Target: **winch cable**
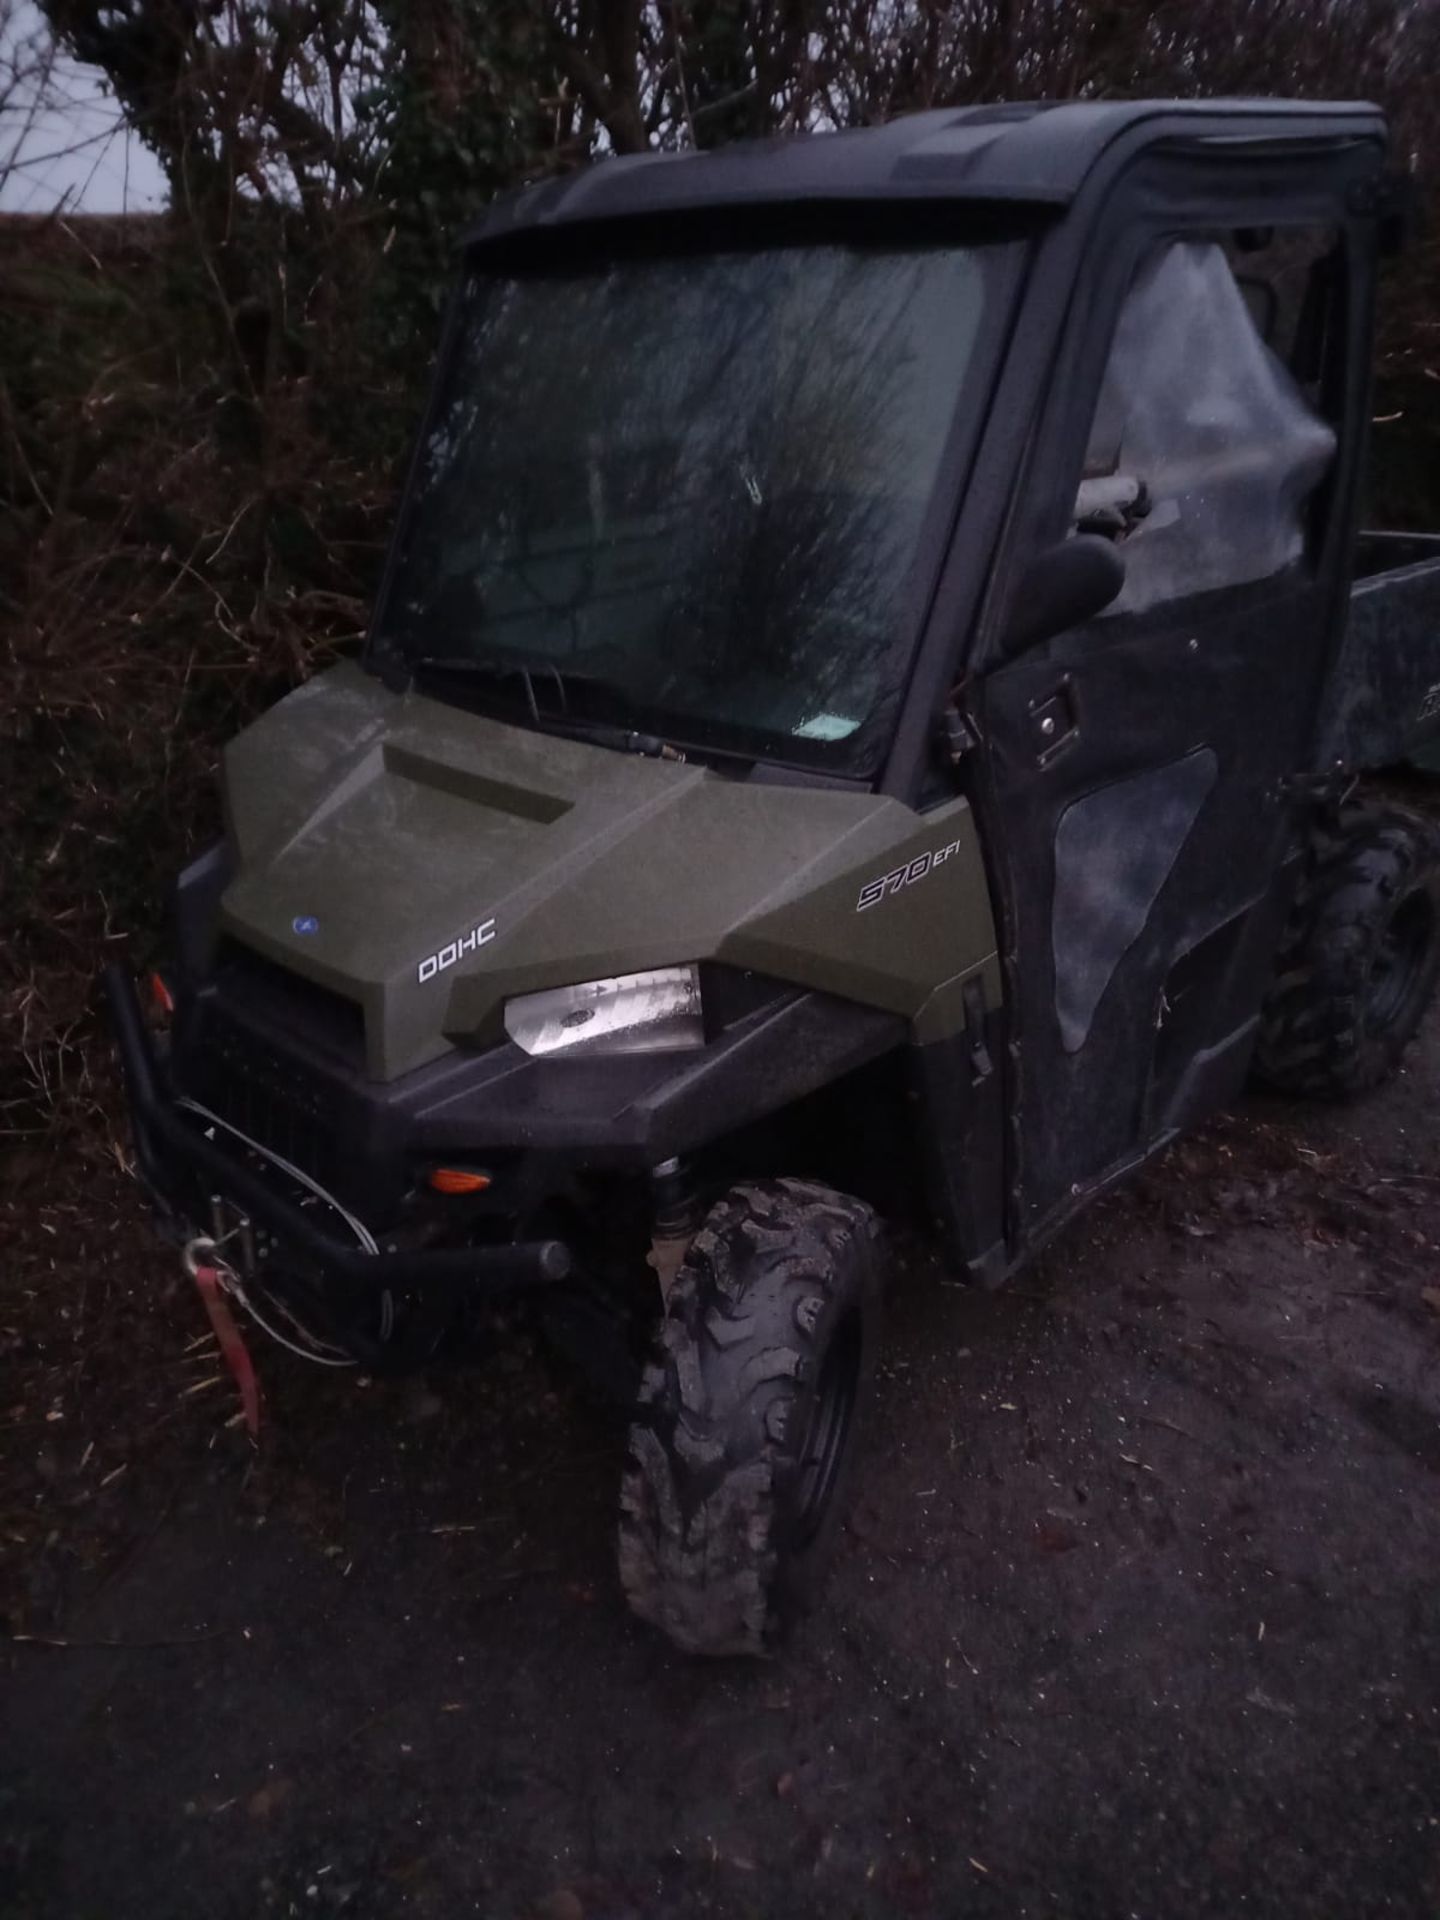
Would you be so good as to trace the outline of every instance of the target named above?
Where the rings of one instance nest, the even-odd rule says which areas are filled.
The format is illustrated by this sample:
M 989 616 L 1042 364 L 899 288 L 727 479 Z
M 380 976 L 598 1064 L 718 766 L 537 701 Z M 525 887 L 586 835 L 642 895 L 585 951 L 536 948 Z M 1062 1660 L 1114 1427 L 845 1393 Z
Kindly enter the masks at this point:
M 363 1223 L 312 1177 L 274 1150 L 253 1139 L 236 1126 L 189 1096 L 177 1095 L 175 1104 L 190 1110 L 208 1122 L 220 1127 L 274 1165 L 338 1213 L 355 1235 L 363 1250 L 378 1255 L 378 1244 Z
M 244 1287 L 243 1282 L 228 1267 L 223 1270 L 222 1284 L 227 1292 L 233 1296 L 249 1317 L 268 1337 L 293 1354 L 316 1365 L 337 1368 L 354 1368 L 358 1363 L 355 1358 L 327 1342 L 322 1342 L 303 1327 L 297 1327 L 307 1345 L 291 1338 L 267 1320 Z
M 313 1364 L 337 1368 L 356 1367 L 356 1358 L 315 1335 L 294 1315 L 286 1311 L 306 1345 L 288 1336 L 263 1315 L 248 1292 L 243 1279 L 221 1253 L 220 1243 L 203 1238 L 186 1248 L 186 1265 L 200 1284 L 197 1266 L 190 1259 L 192 1248 L 203 1247 L 213 1261 L 219 1287 L 232 1296 L 260 1329 L 283 1348 Z M 179 1095 L 176 1102 L 212 1126 L 218 1126 L 313 1195 L 343 1219 L 365 1252 L 378 1255 L 378 1244 L 363 1223 L 306 1171 L 189 1096 Z M 387 1291 L 381 1298 L 381 1339 L 387 1337 L 393 1320 L 394 1302 Z M 208 1311 L 212 1301 L 202 1285 Z M 217 1338 L 226 1346 L 217 1326 Z

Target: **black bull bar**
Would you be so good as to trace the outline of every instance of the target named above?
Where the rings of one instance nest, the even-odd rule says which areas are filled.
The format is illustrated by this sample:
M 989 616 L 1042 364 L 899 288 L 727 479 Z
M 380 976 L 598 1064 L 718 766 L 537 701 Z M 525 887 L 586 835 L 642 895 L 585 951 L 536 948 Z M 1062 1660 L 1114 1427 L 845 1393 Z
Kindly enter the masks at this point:
M 396 1289 L 432 1288 L 500 1293 L 567 1278 L 572 1268 L 571 1250 L 559 1239 L 466 1248 L 421 1249 L 373 1253 L 332 1236 L 257 1173 L 238 1153 L 209 1138 L 162 1089 L 156 1059 L 131 975 L 119 964 L 110 964 L 102 975 L 111 1024 L 121 1059 L 139 1168 L 148 1185 L 167 1203 L 180 1204 L 185 1172 L 197 1174 L 267 1230 L 280 1244 L 302 1254 L 329 1280 L 362 1297 Z

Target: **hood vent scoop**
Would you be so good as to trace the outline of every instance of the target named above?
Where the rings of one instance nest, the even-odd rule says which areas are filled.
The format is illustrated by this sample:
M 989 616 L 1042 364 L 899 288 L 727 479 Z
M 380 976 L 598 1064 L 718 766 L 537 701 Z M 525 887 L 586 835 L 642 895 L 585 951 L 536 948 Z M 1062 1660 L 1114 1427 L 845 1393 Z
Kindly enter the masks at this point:
M 388 740 L 383 749 L 385 772 L 425 788 L 449 794 L 499 812 L 547 826 L 571 811 L 573 801 L 423 755 Z

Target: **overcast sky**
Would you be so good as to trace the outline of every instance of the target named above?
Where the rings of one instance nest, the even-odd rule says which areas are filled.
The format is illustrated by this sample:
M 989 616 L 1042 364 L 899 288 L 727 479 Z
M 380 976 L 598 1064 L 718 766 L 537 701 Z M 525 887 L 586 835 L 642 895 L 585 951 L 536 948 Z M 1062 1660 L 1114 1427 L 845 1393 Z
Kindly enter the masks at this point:
M 56 104 L 45 108 L 37 102 L 38 80 L 29 72 L 15 89 L 6 89 L 17 55 L 26 67 L 44 23 L 32 0 L 0 0 L 0 211 L 46 213 L 63 203 L 71 209 L 89 212 L 150 210 L 164 204 L 164 178 L 154 158 L 122 125 L 113 99 L 105 95 L 98 70 L 64 61 L 50 76 L 49 92 Z

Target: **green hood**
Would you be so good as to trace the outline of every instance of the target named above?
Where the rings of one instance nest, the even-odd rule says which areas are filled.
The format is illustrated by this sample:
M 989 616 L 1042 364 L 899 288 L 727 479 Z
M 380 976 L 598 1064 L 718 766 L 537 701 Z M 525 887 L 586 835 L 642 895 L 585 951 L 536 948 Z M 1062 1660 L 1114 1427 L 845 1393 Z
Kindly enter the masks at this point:
M 238 870 L 223 899 L 220 930 L 364 1007 L 370 1073 L 388 1080 L 463 1044 L 499 1038 L 504 1001 L 517 994 L 661 965 L 714 959 L 916 1017 L 942 986 L 993 956 L 993 929 L 968 806 L 957 800 L 921 816 L 894 800 L 870 794 L 737 780 L 700 767 L 646 758 L 501 723 L 412 692 L 398 695 L 350 664 L 304 685 L 230 744 L 223 761 L 224 798 Z

